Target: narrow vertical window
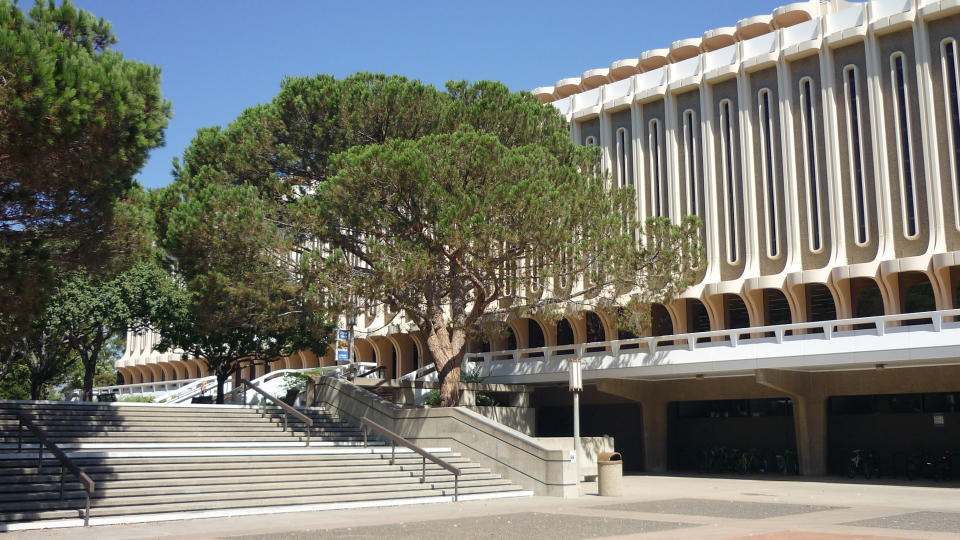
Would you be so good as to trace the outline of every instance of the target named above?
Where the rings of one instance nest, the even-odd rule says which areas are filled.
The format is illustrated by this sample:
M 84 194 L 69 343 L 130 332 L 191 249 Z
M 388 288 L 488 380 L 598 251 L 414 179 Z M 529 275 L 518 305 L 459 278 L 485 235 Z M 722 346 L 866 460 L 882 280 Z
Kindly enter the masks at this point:
M 775 259 L 779 254 L 778 228 L 776 202 L 776 184 L 773 145 L 773 122 L 771 114 L 770 90 L 764 88 L 758 93 L 759 106 L 762 172 L 764 183 L 768 246 L 768 256 Z
M 698 216 L 699 202 L 698 198 L 697 173 L 696 140 L 695 132 L 696 126 L 693 110 L 687 109 L 683 115 L 683 130 L 685 179 L 687 187 L 687 210 L 686 215 Z
M 903 227 L 904 234 L 908 239 L 917 236 L 916 211 L 916 201 L 912 159 L 907 86 L 904 63 L 905 59 L 904 55 L 898 52 L 891 55 L 891 70 L 896 121 L 896 130 L 898 146 L 898 161 L 901 184 Z
M 633 180 L 631 172 L 632 161 L 631 142 L 624 128 L 619 128 L 616 133 L 616 145 L 617 167 L 620 187 L 633 186 Z
M 945 82 L 944 89 L 949 125 L 949 140 L 954 189 L 955 226 L 960 229 L 960 93 L 958 75 L 956 41 L 951 39 L 942 42 L 942 55 L 944 78 Z
M 807 216 L 809 243 L 810 250 L 814 252 L 821 251 L 822 245 L 820 209 L 820 197 L 818 179 L 818 169 L 816 149 L 815 105 L 811 78 L 804 78 L 800 84 L 801 114 L 801 124 L 803 148 L 803 159 L 805 182 L 807 189 Z
M 658 120 L 650 120 L 649 127 L 650 172 L 651 191 L 654 217 L 663 217 L 666 213 L 667 200 L 665 186 L 663 185 L 664 179 L 664 175 L 662 171 L 662 157 L 660 125 Z
M 738 240 L 736 226 L 737 216 L 735 199 L 737 195 L 735 187 L 735 181 L 733 163 L 733 132 L 731 116 L 731 104 L 729 100 L 723 100 L 720 105 L 720 120 L 722 155 L 723 179 L 725 186 L 726 210 L 726 222 L 728 246 L 728 263 L 735 264 L 738 260 Z
M 854 210 L 854 226 L 857 244 L 861 245 L 867 243 L 868 239 L 866 219 L 865 181 L 863 170 L 862 144 L 861 137 L 861 120 L 857 69 L 853 65 L 845 67 L 844 74 L 848 144 L 853 197 L 852 205 Z

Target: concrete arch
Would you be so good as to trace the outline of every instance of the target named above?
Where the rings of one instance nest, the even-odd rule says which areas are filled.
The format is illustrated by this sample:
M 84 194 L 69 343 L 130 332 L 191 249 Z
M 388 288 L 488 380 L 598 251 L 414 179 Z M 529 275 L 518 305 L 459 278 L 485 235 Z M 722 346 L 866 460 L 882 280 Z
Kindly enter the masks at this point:
M 940 289 L 934 283 L 929 274 L 917 271 L 896 273 L 896 279 L 888 279 L 890 289 L 896 293 L 895 295 L 898 306 L 898 313 L 912 313 L 935 310 L 944 303 Z
M 123 384 L 135 384 L 139 381 L 139 377 L 136 371 L 133 367 L 122 367 L 117 369 L 123 378 Z
M 410 334 L 400 333 L 388 335 L 388 337 L 397 353 L 398 372 L 394 377 L 398 377 L 411 372 L 417 369 L 416 361 L 422 358 L 419 352 L 418 346 Z
M 320 361 L 316 354 L 308 350 L 299 351 L 295 354 L 300 358 L 302 369 L 307 369 L 316 368 L 320 366 Z
M 370 362 L 375 362 L 377 358 L 376 354 L 370 341 L 366 338 L 354 338 L 354 350 L 356 357 L 356 361 L 369 363 Z
M 156 364 L 146 364 L 143 366 L 149 375 L 149 376 L 144 378 L 144 382 L 148 382 L 152 383 L 159 382 L 163 381 L 163 374 L 161 368 Z
M 428 346 L 426 337 L 422 331 L 419 331 L 408 334 L 415 344 L 416 344 L 419 356 L 419 365 L 421 368 L 429 365 L 433 363 L 433 358 Z
M 371 336 L 369 340 L 372 346 L 376 350 L 377 362 L 378 366 L 382 366 L 384 368 L 382 372 L 384 378 L 389 379 L 396 378 L 396 370 L 394 368 L 394 359 L 399 363 L 399 357 L 392 341 L 386 337 L 382 336 Z
M 284 358 L 286 365 L 286 369 L 303 369 L 302 359 L 298 354 L 294 354 Z
M 516 349 L 524 349 L 529 348 L 529 337 L 528 333 L 529 329 L 528 323 L 526 318 L 512 318 L 507 321 L 508 326 L 512 331 L 516 341 Z

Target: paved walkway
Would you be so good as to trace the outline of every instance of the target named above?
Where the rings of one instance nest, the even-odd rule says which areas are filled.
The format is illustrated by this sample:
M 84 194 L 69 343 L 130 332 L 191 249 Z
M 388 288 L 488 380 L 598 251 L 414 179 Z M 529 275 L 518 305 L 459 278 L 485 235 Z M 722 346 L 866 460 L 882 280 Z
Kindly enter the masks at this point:
M 577 539 L 605 537 L 655 539 L 735 539 L 749 537 L 754 540 L 795 539 L 838 540 L 907 538 L 914 539 L 960 539 L 960 482 L 947 485 L 894 484 L 881 482 L 778 480 L 774 478 L 722 478 L 643 476 L 625 477 L 623 498 L 597 497 L 595 483 L 583 484 L 583 496 L 574 500 L 541 497 L 413 506 L 255 516 L 0 534 L 0 539 L 68 538 L 72 539 L 217 538 L 279 540 L 317 538 L 365 538 L 460 540 L 483 538 Z

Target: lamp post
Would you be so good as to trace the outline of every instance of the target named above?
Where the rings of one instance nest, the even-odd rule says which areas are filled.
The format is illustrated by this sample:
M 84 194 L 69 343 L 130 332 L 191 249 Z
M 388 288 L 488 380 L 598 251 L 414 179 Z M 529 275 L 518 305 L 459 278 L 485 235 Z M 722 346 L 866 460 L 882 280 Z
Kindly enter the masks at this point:
M 574 457 L 576 469 L 576 481 L 579 486 L 581 475 L 581 466 L 580 461 L 583 459 L 581 446 L 580 433 L 579 396 L 583 389 L 582 376 L 582 367 L 581 358 L 573 358 L 568 361 L 569 381 L 569 389 L 573 394 L 573 418 L 574 424 L 573 428 L 574 446 Z

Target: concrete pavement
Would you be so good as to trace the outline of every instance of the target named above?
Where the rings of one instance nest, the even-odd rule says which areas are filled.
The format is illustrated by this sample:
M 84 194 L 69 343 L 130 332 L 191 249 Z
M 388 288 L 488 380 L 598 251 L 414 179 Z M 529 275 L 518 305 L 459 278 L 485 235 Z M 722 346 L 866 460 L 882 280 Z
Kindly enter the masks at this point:
M 540 497 L 426 505 L 165 522 L 144 524 L 5 533 L 0 538 L 23 539 L 69 539 L 219 538 L 275 540 L 317 538 L 465 539 L 476 538 L 569 538 L 728 539 L 748 537 L 761 540 L 786 539 L 850 540 L 860 538 L 960 539 L 960 483 L 941 484 L 895 483 L 882 480 L 853 482 L 834 478 L 811 480 L 794 477 L 788 481 L 776 476 L 729 478 L 645 475 L 624 477 L 624 497 L 598 497 L 596 483 L 583 483 L 583 497 L 572 499 Z

